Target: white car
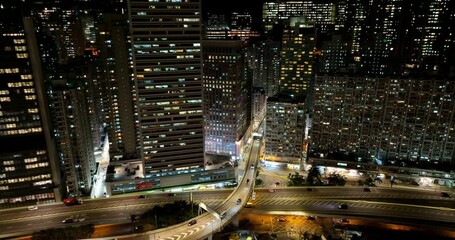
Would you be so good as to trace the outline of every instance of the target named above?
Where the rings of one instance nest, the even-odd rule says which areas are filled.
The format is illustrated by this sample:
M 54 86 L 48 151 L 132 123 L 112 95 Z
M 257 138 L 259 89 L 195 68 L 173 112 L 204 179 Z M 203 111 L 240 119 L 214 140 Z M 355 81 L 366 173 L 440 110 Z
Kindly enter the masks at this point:
M 38 207 L 36 206 L 30 206 L 29 205 L 28 210 L 33 211 L 34 210 L 38 210 Z

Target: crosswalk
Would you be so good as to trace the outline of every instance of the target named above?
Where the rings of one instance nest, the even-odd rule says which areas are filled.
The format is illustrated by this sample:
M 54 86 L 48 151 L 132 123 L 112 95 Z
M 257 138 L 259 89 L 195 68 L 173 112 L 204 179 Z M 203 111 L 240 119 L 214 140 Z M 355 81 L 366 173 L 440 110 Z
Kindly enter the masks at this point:
M 170 240 L 175 240 L 188 239 L 192 239 L 191 236 L 200 231 L 204 230 L 205 228 L 212 227 L 213 221 L 211 222 L 209 222 L 202 225 L 197 226 L 186 231 L 175 234 L 171 236 L 161 238 L 157 238 L 157 239 Z

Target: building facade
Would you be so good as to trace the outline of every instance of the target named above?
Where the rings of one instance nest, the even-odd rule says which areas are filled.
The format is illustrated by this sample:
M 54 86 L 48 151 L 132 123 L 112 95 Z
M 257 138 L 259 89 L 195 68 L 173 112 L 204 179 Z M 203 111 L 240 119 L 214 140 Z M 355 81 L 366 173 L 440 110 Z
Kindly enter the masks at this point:
M 151 2 L 144 0 L 130 0 L 128 4 L 129 19 L 132 41 L 134 76 L 137 97 L 136 101 L 139 121 L 138 125 L 139 131 L 140 157 L 143 161 L 145 178 L 153 179 L 153 187 L 161 186 L 159 178 L 163 177 L 196 172 L 204 170 L 204 148 L 203 131 L 201 73 L 201 34 L 200 4 L 199 0 L 175 1 L 156 0 Z M 183 184 L 176 181 L 176 185 Z
M 288 26 L 284 30 L 282 40 L 280 72 L 280 91 L 288 91 L 300 94 L 305 94 L 310 87 L 310 84 L 314 76 L 313 63 L 314 65 L 315 37 L 315 30 L 313 26 L 306 24 L 302 18 L 291 18 Z
M 0 10 L 0 141 L 0 189 L 0 208 L 7 208 L 31 205 L 39 203 L 49 203 L 60 201 L 60 179 L 55 147 L 51 135 L 51 127 L 38 46 L 36 39 L 34 26 L 30 18 L 23 18 L 17 5 L 10 5 L 5 3 Z
M 224 155 L 230 156 L 236 158 L 240 156 L 240 150 L 243 146 L 240 141 L 249 125 L 247 121 L 247 85 L 243 75 L 243 67 L 244 61 L 241 41 L 225 41 L 215 40 L 211 41 L 205 40 L 203 44 L 203 100 L 205 136 L 205 152 L 209 154 Z
M 84 87 L 83 83 L 78 84 L 70 86 L 65 78 L 61 80 L 62 86 L 54 86 L 52 94 L 52 112 L 54 127 L 55 137 L 60 160 L 60 164 L 65 182 L 64 187 L 68 195 L 77 196 L 85 195 L 89 194 L 93 183 L 93 179 L 96 169 L 96 165 L 94 153 L 94 147 L 92 143 L 92 133 L 90 127 L 88 108 L 86 105 L 86 97 L 83 90 L 81 92 L 81 86 Z
M 333 75 L 320 75 L 316 79 L 314 117 L 313 127 L 311 135 L 311 150 L 313 156 L 333 156 L 340 153 L 347 154 L 364 159 L 386 160 L 421 161 L 442 164 L 454 164 L 455 152 L 455 119 L 453 115 L 455 105 L 453 100 L 455 96 L 455 82 L 448 80 L 420 79 L 385 77 L 372 77 Z
M 250 58 L 249 63 L 252 72 L 253 82 L 253 87 L 261 88 L 264 89 L 267 96 L 273 96 L 277 94 L 279 90 L 280 70 L 280 43 L 274 41 L 269 40 L 263 41 L 253 45 L 250 49 L 249 54 Z
M 130 46 L 130 39 L 128 35 L 128 31 L 127 16 L 118 14 L 104 14 L 101 21 L 97 37 L 98 49 L 99 49 L 98 70 L 104 98 L 105 100 L 104 111 L 107 134 L 109 141 L 109 151 L 114 155 L 121 155 L 126 158 L 132 158 L 137 157 L 138 148 L 137 133 L 135 126 L 137 124 L 135 115 L 136 109 L 133 100 L 135 96 L 134 82 L 131 76 L 130 59 L 128 53 Z
M 263 3 L 262 22 L 264 30 L 267 33 L 271 32 L 275 25 L 284 23 L 292 17 L 304 17 L 309 22 L 319 27 L 322 31 L 326 31 L 328 25 L 334 25 L 336 21 L 337 5 L 331 1 L 323 1 L 319 2 L 315 1 L 271 1 Z
M 280 92 L 280 93 L 267 99 L 266 123 L 265 136 L 266 134 L 265 153 L 265 160 L 268 161 L 287 164 L 290 166 L 299 167 L 302 163 L 303 159 L 304 141 L 306 116 L 305 111 L 305 97 L 288 93 Z

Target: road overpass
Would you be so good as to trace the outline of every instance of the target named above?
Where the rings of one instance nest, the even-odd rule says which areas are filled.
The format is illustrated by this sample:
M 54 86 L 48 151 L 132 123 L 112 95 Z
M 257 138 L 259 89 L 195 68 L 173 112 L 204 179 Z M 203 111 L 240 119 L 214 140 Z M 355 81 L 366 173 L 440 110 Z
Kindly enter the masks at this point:
M 238 188 L 234 190 L 201 191 L 177 193 L 176 197 L 171 197 L 164 193 L 150 194 L 148 198 L 142 199 L 131 196 L 88 201 L 83 205 L 68 207 L 61 204 L 42 207 L 36 211 L 28 211 L 24 209 L 16 209 L 1 212 L 0 227 L 0 237 L 24 230 L 28 233 L 45 228 L 62 226 L 61 220 L 73 214 L 86 214 L 88 223 L 95 224 L 130 221 L 126 219 L 131 214 L 141 214 L 155 205 L 189 198 L 191 193 L 195 202 L 203 202 L 220 212 L 227 211 L 227 218 L 221 219 L 215 215 L 206 213 L 196 218 L 199 223 L 189 227 L 186 222 L 178 225 L 145 233 L 115 237 L 119 239 L 133 238 L 138 239 L 200 239 L 209 236 L 227 224 L 234 217 L 238 214 L 253 189 L 259 147 L 260 143 L 256 140 L 250 152 L 250 156 L 243 165 L 245 169 L 245 176 L 239 183 Z M 276 188 L 276 192 L 270 193 L 265 189 L 256 189 L 255 208 L 247 211 L 265 211 L 273 214 L 282 212 L 300 214 L 312 214 L 366 216 L 376 217 L 387 216 L 401 217 L 409 219 L 431 219 L 435 221 L 454 223 L 455 200 L 440 197 L 439 192 L 429 191 L 422 191 L 394 188 L 373 188 L 372 192 L 364 192 L 362 187 L 314 187 L 311 192 L 304 188 Z M 349 209 L 345 210 L 336 208 L 341 203 L 349 204 Z M 238 198 L 242 200 L 241 205 L 235 205 Z M 250 179 L 250 183 L 246 184 L 246 179 Z

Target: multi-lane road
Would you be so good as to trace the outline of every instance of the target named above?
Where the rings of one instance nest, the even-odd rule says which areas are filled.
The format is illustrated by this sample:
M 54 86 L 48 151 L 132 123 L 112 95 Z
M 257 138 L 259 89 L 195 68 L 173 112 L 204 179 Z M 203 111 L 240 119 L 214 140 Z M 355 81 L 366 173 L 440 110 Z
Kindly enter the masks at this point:
M 276 188 L 276 192 L 270 194 L 267 189 L 256 189 L 256 196 L 253 207 L 247 211 L 267 212 L 279 214 L 285 212 L 289 213 L 296 212 L 300 214 L 304 213 L 312 215 L 324 214 L 329 215 L 349 215 L 379 217 L 392 217 L 406 219 L 432 220 L 442 222 L 455 223 L 455 199 L 439 197 L 439 192 L 403 189 L 373 188 L 371 192 L 364 192 L 363 188 L 351 187 L 325 187 L 323 188 L 314 188 L 313 192 L 308 192 L 306 188 Z M 24 231 L 29 232 L 41 229 L 65 225 L 61 220 L 73 215 L 86 214 L 86 223 L 92 223 L 96 224 L 118 222 L 127 222 L 130 214 L 138 214 L 143 213 L 157 204 L 162 204 L 176 200 L 189 199 L 190 192 L 183 192 L 171 198 L 165 193 L 150 194 L 146 199 L 139 199 L 135 196 L 104 199 L 100 200 L 86 201 L 84 205 L 72 206 L 68 207 L 61 204 L 42 207 L 32 212 L 25 209 L 17 209 L 1 212 L 0 227 L 1 234 L 5 234 Z M 203 202 L 214 209 L 224 202 L 227 197 L 231 194 L 233 190 L 213 190 L 211 191 L 200 191 L 192 193 L 194 202 Z M 348 209 L 338 209 L 337 206 L 341 203 L 348 203 Z M 225 207 L 236 205 L 227 201 Z M 216 227 L 216 224 L 207 226 L 208 228 Z M 213 218 L 205 224 L 212 224 Z M 185 229 L 191 229 L 185 223 Z M 194 225 L 194 229 L 202 227 Z M 233 214 L 239 209 L 233 209 Z M 225 210 L 222 206 L 219 210 Z M 203 223 L 202 219 L 197 221 Z
M 148 194 L 146 198 L 139 199 L 138 196 L 123 196 L 85 201 L 84 205 L 70 206 L 59 204 L 40 206 L 38 210 L 30 211 L 25 208 L 21 209 L 1 210 L 0 215 L 0 238 L 16 233 L 30 233 L 37 230 L 80 223 L 65 224 L 61 221 L 68 217 L 78 215 L 85 215 L 85 223 L 97 224 L 119 222 L 128 222 L 130 214 L 141 214 L 154 206 L 177 200 L 188 200 L 192 198 L 195 202 L 203 202 L 220 213 L 226 211 L 226 217 L 222 219 L 216 214 L 204 214 L 196 218 L 197 224 L 188 227 L 187 222 L 178 225 L 144 234 L 133 235 L 137 239 L 196 239 L 200 239 L 209 235 L 228 223 L 231 217 L 235 216 L 242 208 L 251 193 L 255 177 L 256 163 L 259 146 L 259 141 L 254 141 L 249 158 L 246 159 L 244 176 L 235 190 L 212 190 L 176 193 L 176 196 L 170 196 L 166 193 L 160 193 Z M 363 188 L 355 187 L 314 187 L 312 192 L 304 188 L 274 188 L 276 192 L 270 192 L 266 189 L 255 189 L 256 195 L 253 206 L 249 211 L 258 211 L 274 214 L 292 213 L 296 214 L 357 216 L 362 217 L 384 217 L 400 219 L 415 219 L 424 221 L 428 220 L 453 224 L 455 220 L 455 199 L 440 197 L 439 192 L 415 190 L 396 188 L 372 188 L 372 192 L 365 192 Z M 348 203 L 348 209 L 337 209 L 340 203 Z M 236 203 L 238 199 L 242 199 L 240 205 Z

